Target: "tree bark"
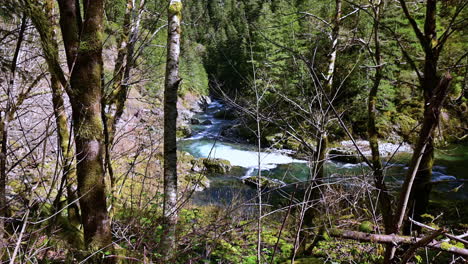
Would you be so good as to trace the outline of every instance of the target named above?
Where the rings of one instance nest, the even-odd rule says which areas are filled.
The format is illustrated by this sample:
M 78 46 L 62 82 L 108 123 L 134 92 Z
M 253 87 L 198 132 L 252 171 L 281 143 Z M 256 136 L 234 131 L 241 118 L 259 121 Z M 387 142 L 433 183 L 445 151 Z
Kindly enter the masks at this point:
M 133 54 L 128 54 L 130 47 L 129 38 L 131 23 L 131 16 L 134 9 L 134 0 L 127 0 L 121 35 L 120 36 L 118 42 L 118 53 L 114 68 L 112 89 L 108 94 L 103 89 L 102 106 L 102 115 L 104 127 L 105 153 L 105 168 L 109 172 L 111 195 L 111 199 L 110 203 L 111 207 L 111 216 L 114 208 L 115 178 L 111 158 L 111 150 L 115 135 L 116 126 L 123 113 L 125 102 L 127 98 L 128 89 L 128 85 L 124 84 L 124 74 L 130 65 L 125 65 L 125 60 L 127 56 Z
M 437 71 L 439 55 L 439 50 L 434 43 L 437 43 L 436 26 L 436 4 L 437 0 L 428 0 L 426 4 L 426 15 L 424 29 L 425 46 L 423 46 L 425 54 L 424 69 L 423 79 L 421 84 L 424 94 L 424 119 L 416 149 L 421 147 L 421 136 L 427 136 L 426 149 L 423 155 L 419 169 L 416 175 L 415 181 L 409 203 L 411 212 L 413 212 L 415 220 L 420 221 L 421 215 L 426 212 L 432 187 L 430 183 L 432 175 L 432 169 L 434 161 L 434 129 L 438 124 L 440 109 L 434 109 L 435 106 L 430 104 L 437 89 L 441 89 L 440 84 L 440 76 Z M 409 225 L 406 225 L 405 234 L 409 234 Z M 443 102 L 446 98 L 439 98 Z M 437 116 L 429 116 L 433 114 Z M 431 131 L 428 135 L 428 131 Z
M 440 112 L 448 92 L 452 78 L 450 74 L 447 72 L 438 85 L 433 95 L 425 109 L 424 118 L 418 141 L 415 148 L 409 168 L 408 173 L 399 196 L 397 208 L 395 212 L 391 233 L 398 234 L 400 231 L 403 221 L 407 215 L 407 207 L 409 204 L 409 212 L 413 211 L 414 205 L 411 205 L 411 200 L 415 200 L 418 195 L 418 199 L 427 199 L 426 202 L 428 201 L 431 187 L 430 184 L 416 184 L 418 175 L 423 159 L 427 153 L 427 149 L 432 139 L 433 133 L 437 125 Z M 395 248 L 391 243 L 387 248 L 385 258 L 386 262 L 390 261 L 394 258 Z
M 70 132 L 68 126 L 68 118 L 66 112 L 63 98 L 64 94 L 62 86 L 66 87 L 68 85 L 59 81 L 65 77 L 59 75 L 62 74 L 54 70 L 54 66 L 59 64 L 58 60 L 59 56 L 58 49 L 58 45 L 54 31 L 55 23 L 53 13 L 54 2 L 51 0 L 47 0 L 45 7 L 45 17 L 40 16 L 41 10 L 34 10 L 37 12 L 31 12 L 31 18 L 36 27 L 42 31 L 41 40 L 42 46 L 50 48 L 50 56 L 45 55 L 51 77 L 51 83 L 53 110 L 56 121 L 58 141 L 63 161 L 62 174 L 62 178 L 57 195 L 54 201 L 54 209 L 56 212 L 60 210 L 60 201 L 64 187 L 67 192 L 67 201 L 71 203 L 75 200 L 76 196 L 73 191 L 72 184 L 76 178 L 76 173 L 74 163 L 74 154 L 70 140 Z M 79 207 L 75 204 L 71 204 L 67 208 L 69 223 L 76 227 L 80 224 L 79 217 Z
M 4 243 L 5 235 L 5 228 L 4 217 L 7 217 L 7 201 L 6 194 L 7 172 L 7 162 L 8 140 L 8 129 L 9 123 L 12 119 L 16 108 L 13 104 L 10 92 L 14 89 L 17 64 L 21 46 L 23 41 L 27 23 L 27 18 L 25 14 L 21 20 L 20 28 L 10 69 L 11 77 L 7 92 L 6 107 L 3 113 L 0 111 L 0 131 L 1 135 L 0 137 L 1 141 L 0 156 L 0 247 Z M 2 256 L 3 252 L 0 252 L 0 256 Z M 24 99 L 18 98 L 18 101 Z M 22 97 L 22 95 L 18 96 Z
M 164 261 L 168 261 L 174 258 L 176 250 L 176 226 L 178 217 L 177 210 L 177 153 L 176 136 L 177 104 L 177 94 L 179 85 L 181 81 L 179 74 L 179 65 L 180 45 L 182 4 L 180 0 L 171 0 L 169 4 L 168 13 L 168 25 L 167 56 L 165 82 L 164 101 L 164 190 L 163 213 L 163 235 L 161 243 L 162 254 Z
M 101 80 L 103 69 L 102 53 L 103 23 L 103 0 L 83 1 L 84 19 L 82 23 L 78 1 L 73 0 L 59 0 L 60 16 L 60 23 L 67 56 L 67 61 L 71 75 L 70 82 L 71 88 L 68 93 L 72 107 L 72 115 L 77 163 L 78 194 L 81 198 L 80 205 L 82 212 L 82 221 L 84 229 L 85 244 L 91 251 L 102 248 L 111 249 L 111 234 L 110 223 L 107 211 L 103 161 L 104 153 L 104 145 L 103 122 L 101 114 L 101 98 L 102 94 L 101 87 Z
M 327 158 L 328 144 L 328 133 L 327 129 L 328 117 L 328 111 L 333 101 L 324 100 L 323 98 L 330 97 L 333 92 L 333 84 L 336 66 L 336 61 L 338 49 L 342 10 L 342 0 L 335 0 L 335 11 L 332 23 L 332 31 L 330 34 L 331 45 L 328 59 L 327 74 L 323 83 L 323 94 L 319 95 L 321 99 L 320 109 L 317 111 L 321 115 L 319 120 L 318 130 L 315 166 L 313 172 L 314 181 L 312 181 L 310 185 L 311 191 L 307 198 L 306 208 L 303 219 L 304 225 L 308 226 L 312 226 L 314 217 L 315 217 L 313 208 L 311 208 L 312 201 L 318 199 L 320 194 L 319 190 L 314 188 L 321 185 L 322 180 L 325 176 L 325 166 Z M 306 248 L 306 243 L 308 242 L 310 235 L 301 231 L 301 241 L 303 241 L 300 249 L 305 255 L 309 255 L 316 243 L 321 239 L 321 235 L 317 236 L 312 243 L 312 245 Z M 319 233 L 322 231 L 320 228 Z
M 373 8 L 374 19 L 373 26 L 373 35 L 375 50 L 373 54 L 375 65 L 375 73 L 372 87 L 369 93 L 368 104 L 368 131 L 369 143 L 372 155 L 372 161 L 374 177 L 374 181 L 377 188 L 379 190 L 378 199 L 384 223 L 384 227 L 387 234 L 391 232 L 392 215 L 391 198 L 385 183 L 383 174 L 378 141 L 378 133 L 376 125 L 376 117 L 377 111 L 376 107 L 378 88 L 383 77 L 383 73 L 380 42 L 379 35 L 381 11 L 383 3 L 383 1 L 379 1 Z
M 330 50 L 327 73 L 325 83 L 325 87 L 324 92 L 328 94 L 321 96 L 331 96 L 333 92 L 333 84 L 335 72 L 340 30 L 341 26 L 342 6 L 342 0 L 335 0 L 335 12 L 333 22 L 332 24 L 333 26 L 330 36 L 332 43 L 331 49 Z M 328 144 L 328 137 L 326 127 L 328 120 L 327 114 L 328 110 L 322 109 L 322 115 L 324 115 L 321 119 L 320 129 L 321 129 L 317 144 L 317 150 L 318 156 L 316 173 L 318 178 L 323 178 L 325 174 L 325 169 L 326 155 Z M 322 107 L 326 108 L 325 103 Z
M 425 213 L 427 208 L 432 185 L 430 182 L 432 174 L 432 168 L 434 160 L 434 153 L 433 140 L 434 132 L 439 122 L 440 111 L 447 96 L 452 78 L 451 74 L 447 73 L 440 81 L 435 90 L 431 90 L 431 97 L 425 100 L 425 105 L 424 116 L 421 129 L 419 133 L 419 137 L 415 149 L 414 153 L 419 153 L 426 143 L 425 151 L 422 154 L 421 164 L 420 164 L 411 193 L 409 202 L 410 210 L 414 216 L 413 218 L 417 221 L 421 221 L 421 215 Z M 405 233 L 409 233 L 409 225 L 407 225 Z M 414 161 L 415 156 L 413 156 L 412 165 Z

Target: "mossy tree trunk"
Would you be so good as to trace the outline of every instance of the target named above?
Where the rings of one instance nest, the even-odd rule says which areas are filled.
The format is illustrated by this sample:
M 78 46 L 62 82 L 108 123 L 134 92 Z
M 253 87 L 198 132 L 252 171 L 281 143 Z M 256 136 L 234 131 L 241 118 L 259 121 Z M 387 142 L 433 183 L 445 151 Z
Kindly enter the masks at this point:
M 427 154 L 427 149 L 431 143 L 435 128 L 437 127 L 439 115 L 444 102 L 447 96 L 452 78 L 450 74 L 446 73 L 434 90 L 433 95 L 429 101 L 424 113 L 424 117 L 417 144 L 416 144 L 408 172 L 400 192 L 399 198 L 392 225 L 391 233 L 398 234 L 400 231 L 404 220 L 409 212 L 415 211 L 414 202 L 410 204 L 416 199 L 415 196 L 419 196 L 419 199 L 429 197 L 429 194 L 418 193 L 417 184 L 419 171 L 424 159 Z M 391 244 L 387 246 L 384 263 L 391 263 L 395 255 L 395 246 Z M 429 184 L 419 185 L 424 187 Z
M 437 69 L 439 54 L 438 48 L 434 47 L 434 41 L 437 42 L 436 27 L 436 10 L 437 0 L 428 0 L 426 4 L 426 17 L 424 27 L 424 47 L 425 57 L 423 73 L 423 78 L 421 84 L 424 94 L 424 117 L 419 139 L 415 149 L 415 152 L 422 147 L 423 142 L 426 145 L 411 193 L 409 204 L 410 210 L 414 216 L 415 220 L 421 221 L 421 215 L 426 212 L 432 185 L 430 183 L 432 175 L 432 170 L 434 159 L 434 131 L 431 127 L 436 127 L 438 123 L 439 113 L 434 113 L 433 105 L 429 105 L 440 79 Z M 428 131 L 432 131 L 425 140 L 424 136 Z M 429 118 L 430 113 L 438 115 Z
M 109 174 L 111 189 L 111 208 L 114 209 L 115 189 L 115 178 L 112 163 L 111 150 L 114 143 L 117 123 L 119 122 L 124 112 L 126 102 L 131 85 L 129 84 L 131 71 L 134 66 L 135 59 L 142 50 L 135 51 L 135 46 L 137 42 L 139 34 L 139 30 L 142 17 L 143 9 L 146 3 L 146 0 L 141 0 L 137 9 L 134 0 L 127 0 L 125 13 L 122 27 L 122 31 L 118 41 L 118 53 L 114 68 L 112 88 L 108 91 L 103 90 L 102 107 L 102 112 L 104 124 L 105 146 L 105 167 Z
M 178 217 L 177 208 L 177 153 L 176 136 L 177 102 L 178 90 L 181 80 L 179 76 L 179 63 L 181 30 L 181 24 L 182 4 L 180 0 L 171 0 L 169 4 L 168 13 L 168 28 L 167 53 L 164 99 L 164 194 L 163 209 L 163 236 L 161 242 L 161 251 L 164 261 L 168 261 L 174 259 L 176 251 L 176 226 Z
M 67 58 L 67 62 L 71 73 L 69 95 L 72 108 L 72 117 L 76 150 L 78 189 L 80 200 L 81 213 L 84 230 L 85 244 L 89 249 L 94 250 L 106 247 L 106 250 L 112 248 L 111 244 L 112 240 L 109 217 L 107 212 L 103 162 L 104 152 L 104 142 L 103 123 L 101 112 L 102 83 L 101 79 L 103 71 L 102 51 L 104 0 L 83 1 L 84 20 L 81 19 L 79 2 L 74 0 L 59 0 L 60 16 L 60 22 Z
M 446 42 L 457 29 L 454 27 L 457 16 L 461 14 L 467 3 L 457 6 L 456 10 L 450 22 L 439 37 L 437 37 L 437 0 L 427 0 L 425 4 L 426 12 L 424 19 L 424 29 L 422 32 L 417 22 L 410 13 L 405 0 L 399 0 L 403 12 L 418 40 L 420 46 L 424 52 L 424 60 L 422 70 L 417 67 L 415 62 L 407 52 L 402 49 L 404 56 L 418 76 L 420 85 L 423 91 L 424 99 L 424 114 L 418 140 L 414 150 L 409 172 L 404 182 L 395 213 L 391 232 L 397 234 L 399 233 L 404 220 L 409 211 L 417 221 L 421 221 L 421 215 L 426 212 L 429 200 L 432 185 L 430 183 L 434 158 L 434 131 L 438 124 L 439 120 L 440 111 L 446 98 L 449 87 L 452 77 L 447 73 L 442 79 L 438 71 L 438 63 L 440 54 Z M 391 245 L 387 247 L 384 263 L 389 263 L 393 260 L 395 253 L 395 247 Z M 411 225 L 407 222 L 404 229 L 404 233 L 409 234 Z M 421 227 L 415 227 L 416 230 Z
M 76 174 L 74 162 L 74 154 L 70 140 L 71 135 L 68 126 L 68 118 L 65 110 L 64 99 L 64 92 L 62 87 L 66 87 L 68 85 L 65 81 L 62 71 L 54 70 L 55 65 L 59 64 L 58 44 L 56 38 L 54 28 L 56 24 L 54 20 L 53 10 L 54 6 L 54 1 L 50 0 L 46 0 L 43 14 L 40 7 L 29 3 L 29 14 L 35 26 L 41 32 L 41 42 L 51 77 L 51 85 L 53 109 L 56 123 L 58 140 L 60 149 L 62 156 L 62 178 L 54 204 L 54 211 L 60 210 L 60 201 L 64 188 L 67 192 L 67 200 L 71 205 L 67 206 L 68 218 L 71 224 L 77 227 L 80 222 L 79 217 L 79 210 L 77 205 L 72 202 L 77 199 L 72 186 L 76 178 Z M 46 50 L 48 46 L 49 51 Z
M 404 0 L 399 0 L 401 7 L 415 34 L 424 53 L 424 62 L 421 70 L 413 66 L 413 67 L 419 78 L 420 87 L 422 88 L 424 97 L 424 116 L 420 133 L 416 149 L 420 147 L 422 137 L 428 130 L 432 131 L 428 138 L 424 139 L 425 143 L 425 150 L 422 155 L 420 164 L 411 193 L 409 204 L 409 209 L 417 220 L 421 220 L 420 216 L 426 212 L 432 185 L 430 183 L 434 158 L 434 130 L 429 130 L 433 126 L 438 126 L 439 112 L 433 110 L 434 106 L 430 104 L 434 99 L 433 97 L 439 92 L 440 86 L 442 79 L 438 69 L 439 57 L 447 41 L 453 34 L 458 29 L 455 27 L 457 18 L 467 6 L 467 3 L 463 3 L 457 6 L 449 24 L 445 27 L 443 31 L 437 30 L 437 0 L 427 0 L 425 4 L 426 10 L 424 21 L 424 30 L 420 29 L 416 21 L 412 16 L 409 11 Z M 416 65 L 407 54 L 406 57 L 410 65 Z M 440 37 L 436 36 L 438 31 L 441 32 Z M 430 114 L 437 114 L 437 116 L 429 117 Z M 408 232 L 409 228 L 404 228 Z M 446 98 L 440 98 L 441 101 Z M 431 124 L 425 122 L 433 122 Z M 417 154 L 415 149 L 415 155 Z
M 368 135 L 370 148 L 371 148 L 374 179 L 375 184 L 379 192 L 378 196 L 379 200 L 380 210 L 382 214 L 384 223 L 384 227 L 387 234 L 391 233 L 392 215 L 391 198 L 385 183 L 383 174 L 378 141 L 378 131 L 376 125 L 376 120 L 377 108 L 376 110 L 377 95 L 380 84 L 383 77 L 383 68 L 379 35 L 380 25 L 380 20 L 384 1 L 380 0 L 379 2 L 372 6 L 373 16 L 374 16 L 373 27 L 374 52 L 370 52 L 373 56 L 375 67 L 375 71 L 373 83 L 368 98 Z

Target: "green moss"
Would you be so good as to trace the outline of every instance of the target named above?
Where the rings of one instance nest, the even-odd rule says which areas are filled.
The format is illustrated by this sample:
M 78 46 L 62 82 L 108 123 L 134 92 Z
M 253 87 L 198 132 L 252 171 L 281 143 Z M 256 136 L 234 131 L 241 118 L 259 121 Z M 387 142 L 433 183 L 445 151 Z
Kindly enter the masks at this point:
M 413 129 L 417 126 L 417 121 L 410 117 L 410 116 L 402 114 L 398 114 L 400 115 L 396 115 L 393 119 L 393 123 L 395 123 L 398 127 L 399 132 L 402 137 L 406 140 L 411 142 L 417 135 L 417 130 Z
M 104 37 L 102 32 L 99 31 L 86 38 L 86 37 L 80 41 L 79 48 L 79 52 L 88 52 L 92 51 L 101 50 Z
M 177 127 L 176 133 L 176 137 L 179 138 L 184 138 L 189 137 L 192 133 L 192 132 L 189 126 L 180 126 L 182 127 Z
M 102 120 L 100 116 L 101 115 L 93 115 L 93 117 L 86 119 L 81 121 L 79 125 L 78 132 L 79 136 L 82 138 L 93 140 L 97 139 L 98 140 L 102 139 L 103 131 L 103 127 Z
M 446 242 L 442 242 L 440 245 L 441 248 L 445 250 L 449 250 L 453 245 L 449 244 L 451 243 Z
M 207 176 L 203 174 L 197 173 L 193 173 L 186 175 L 184 178 L 187 184 L 191 184 L 196 185 L 199 187 L 204 188 L 202 189 L 209 187 L 210 182 Z
M 206 158 L 201 160 L 203 164 L 206 168 L 208 173 L 217 173 L 224 174 L 228 172 L 229 172 L 232 167 L 229 161 L 228 160 L 218 159 L 212 159 Z
M 464 244 L 460 242 L 457 242 L 452 245 L 458 248 L 464 249 L 465 248 Z
M 359 227 L 359 231 L 363 232 L 370 233 L 373 231 L 374 226 L 372 222 L 368 221 L 365 221 L 361 223 Z
M 181 17 L 182 15 L 182 10 L 183 6 L 181 2 L 179 1 L 172 1 L 172 2 L 169 7 L 169 14 L 171 15 L 175 15 Z

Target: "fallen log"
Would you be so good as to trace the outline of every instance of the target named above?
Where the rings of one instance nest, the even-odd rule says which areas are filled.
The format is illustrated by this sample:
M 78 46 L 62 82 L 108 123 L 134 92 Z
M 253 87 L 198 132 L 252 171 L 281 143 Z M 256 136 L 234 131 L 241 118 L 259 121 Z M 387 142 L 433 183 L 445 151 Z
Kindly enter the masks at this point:
M 362 232 L 345 230 L 337 229 L 330 229 L 329 234 L 334 237 L 338 237 L 343 238 L 366 242 L 373 242 L 378 243 L 399 245 L 402 244 L 407 244 L 412 245 L 418 242 L 422 238 L 416 238 L 405 236 L 401 236 L 393 234 L 388 235 L 382 234 L 371 234 Z M 446 242 L 441 242 L 434 240 L 426 244 L 427 247 L 432 248 L 438 250 L 449 252 L 458 255 L 468 257 L 468 249 L 460 248 L 450 244 Z

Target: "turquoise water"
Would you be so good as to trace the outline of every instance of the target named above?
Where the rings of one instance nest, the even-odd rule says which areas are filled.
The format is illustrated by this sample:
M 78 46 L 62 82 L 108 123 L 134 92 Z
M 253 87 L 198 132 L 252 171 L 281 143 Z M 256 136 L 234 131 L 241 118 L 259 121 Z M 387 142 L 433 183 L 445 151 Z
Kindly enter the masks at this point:
M 223 127 L 234 123 L 231 121 L 213 118 L 213 114 L 224 106 L 216 101 L 208 107 L 207 112 L 194 116 L 201 121 L 210 120 L 213 125 L 196 125 L 192 126 L 193 133 L 192 137 L 179 141 L 179 148 L 196 157 L 203 157 L 218 158 L 229 160 L 236 169 L 227 175 L 210 176 L 212 183 L 208 189 L 195 195 L 195 200 L 201 203 L 222 203 L 242 197 L 253 197 L 256 190 L 240 182 L 242 178 L 258 174 L 258 168 L 260 167 L 262 176 L 280 180 L 289 185 L 298 182 L 305 181 L 309 178 L 311 165 L 304 160 L 292 158 L 288 152 L 279 150 L 265 149 L 259 153 L 254 145 L 235 143 L 229 143 L 230 139 L 223 138 L 220 132 Z M 468 145 L 453 145 L 437 151 L 435 165 L 433 171 L 433 181 L 464 179 L 468 179 Z M 351 177 L 370 177 L 369 169 L 364 163 L 354 164 L 328 161 L 325 168 L 330 181 Z M 389 185 L 395 188 L 401 186 L 408 169 L 407 164 L 411 156 L 410 152 L 397 155 L 393 160 L 384 162 L 386 179 Z M 433 193 L 438 197 L 449 200 L 468 200 L 468 185 L 460 182 L 434 184 Z

